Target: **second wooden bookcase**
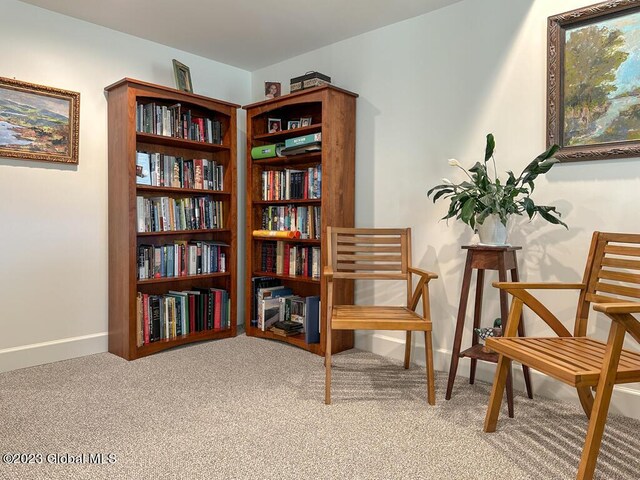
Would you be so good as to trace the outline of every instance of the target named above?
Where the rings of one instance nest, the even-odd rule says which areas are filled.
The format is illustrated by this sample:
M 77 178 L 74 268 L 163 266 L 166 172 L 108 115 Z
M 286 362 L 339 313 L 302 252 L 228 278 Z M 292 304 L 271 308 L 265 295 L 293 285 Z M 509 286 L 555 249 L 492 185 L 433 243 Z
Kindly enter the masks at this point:
M 262 259 L 264 244 L 277 240 L 254 237 L 252 232 L 263 229 L 264 208 L 278 206 L 312 206 L 320 212 L 319 239 L 276 239 L 297 246 L 320 247 L 320 273 L 327 260 L 326 226 L 354 226 L 355 154 L 355 118 L 357 94 L 329 85 L 325 85 L 245 106 L 247 112 L 246 231 L 245 326 L 247 335 L 283 341 L 320 355 L 324 354 L 326 327 L 326 289 L 321 277 L 281 274 L 263 271 Z M 320 296 L 320 343 L 306 343 L 304 334 L 284 337 L 256 327 L 252 313 L 253 296 L 252 277 L 277 277 L 298 296 Z M 321 190 L 319 198 L 308 198 L 292 200 L 265 200 L 263 193 L 263 173 L 273 171 L 298 171 L 321 167 Z M 252 148 L 284 142 L 288 139 L 321 132 L 321 150 L 312 152 L 257 160 L 252 158 Z M 333 331 L 332 352 L 336 353 L 353 347 L 353 331 Z M 336 291 L 334 302 L 344 304 L 353 302 L 353 284 L 346 281 Z M 304 126 L 288 129 L 289 123 L 305 119 Z M 273 119 L 280 120 L 280 129 L 269 131 Z

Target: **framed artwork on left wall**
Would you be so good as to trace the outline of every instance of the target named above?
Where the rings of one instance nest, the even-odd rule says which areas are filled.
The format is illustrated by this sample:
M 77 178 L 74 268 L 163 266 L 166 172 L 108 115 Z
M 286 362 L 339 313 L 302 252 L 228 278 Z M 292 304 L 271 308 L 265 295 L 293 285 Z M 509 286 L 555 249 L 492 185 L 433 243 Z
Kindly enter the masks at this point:
M 0 77 L 0 157 L 6 157 L 55 162 L 78 164 L 79 130 L 79 115 L 80 93 Z

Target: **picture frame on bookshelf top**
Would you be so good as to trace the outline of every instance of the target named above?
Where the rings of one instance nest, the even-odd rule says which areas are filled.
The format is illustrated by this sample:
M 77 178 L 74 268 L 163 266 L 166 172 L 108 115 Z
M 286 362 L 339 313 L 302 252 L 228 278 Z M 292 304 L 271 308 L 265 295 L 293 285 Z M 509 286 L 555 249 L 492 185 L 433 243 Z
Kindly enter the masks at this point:
M 176 88 L 181 91 L 184 91 L 189 93 L 193 93 L 193 89 L 191 77 L 190 68 L 184 64 L 175 59 L 172 60 L 173 65 Z

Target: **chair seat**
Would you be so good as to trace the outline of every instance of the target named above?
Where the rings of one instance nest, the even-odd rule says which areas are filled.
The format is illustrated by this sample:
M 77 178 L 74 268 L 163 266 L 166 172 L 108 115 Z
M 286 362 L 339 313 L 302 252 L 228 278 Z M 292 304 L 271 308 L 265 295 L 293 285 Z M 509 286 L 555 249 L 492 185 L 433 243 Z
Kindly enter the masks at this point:
M 603 360 L 607 343 L 585 337 L 558 337 L 554 338 L 516 337 L 487 338 L 486 345 L 492 350 L 573 386 L 593 386 L 597 384 L 602 368 Z M 640 353 L 623 349 L 619 363 L 618 371 L 615 383 L 627 383 L 640 381 Z
M 349 330 L 366 329 L 391 330 L 403 330 L 432 331 L 432 324 L 413 311 L 405 307 L 387 306 L 340 305 L 332 307 L 332 329 L 345 329 Z

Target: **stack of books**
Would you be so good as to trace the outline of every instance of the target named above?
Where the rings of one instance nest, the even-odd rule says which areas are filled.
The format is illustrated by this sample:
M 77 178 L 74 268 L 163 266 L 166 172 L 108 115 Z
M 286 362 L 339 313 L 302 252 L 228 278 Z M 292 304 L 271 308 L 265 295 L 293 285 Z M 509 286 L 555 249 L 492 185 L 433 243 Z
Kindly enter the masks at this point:
M 303 332 L 303 325 L 300 323 L 292 321 L 277 321 L 270 329 L 270 331 L 277 335 L 283 336 L 287 337 L 288 336 L 296 335 Z
M 285 140 L 285 145 L 283 149 L 281 149 L 281 154 L 287 156 L 315 152 L 321 150 L 321 133 L 314 133 L 312 134 L 306 135 Z

